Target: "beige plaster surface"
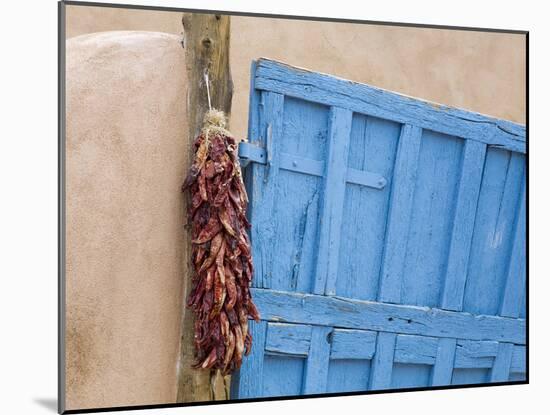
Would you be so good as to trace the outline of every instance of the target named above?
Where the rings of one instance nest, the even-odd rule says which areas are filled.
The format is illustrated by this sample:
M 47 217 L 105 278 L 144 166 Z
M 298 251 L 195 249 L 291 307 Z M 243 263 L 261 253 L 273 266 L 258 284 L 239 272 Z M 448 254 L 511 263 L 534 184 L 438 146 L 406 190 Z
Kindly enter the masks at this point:
M 452 106 L 475 111 L 521 123 L 525 123 L 525 36 L 479 32 L 412 28 L 358 24 L 238 17 L 232 19 L 231 64 L 235 87 L 233 102 L 232 123 L 235 133 L 242 134 L 246 131 L 248 98 L 250 61 L 263 56 L 290 64 L 387 89 L 408 95 Z
M 247 130 L 250 64 L 253 59 L 264 57 L 280 60 L 290 64 L 395 91 L 408 95 L 521 123 L 525 123 L 525 102 L 526 54 L 525 35 L 450 30 L 396 27 L 367 24 L 356 24 L 232 16 L 231 29 L 231 68 L 234 84 L 234 93 L 231 126 L 235 134 L 244 138 Z M 153 30 L 181 35 L 181 13 L 91 7 L 67 6 L 67 36 L 105 30 Z
M 109 32 L 72 38 L 67 43 L 66 234 L 66 313 L 67 409 L 176 402 L 176 366 L 179 344 L 182 297 L 182 265 L 186 260 L 183 245 L 183 198 L 179 190 L 189 162 L 186 134 L 186 87 L 184 54 L 177 36 L 150 32 Z

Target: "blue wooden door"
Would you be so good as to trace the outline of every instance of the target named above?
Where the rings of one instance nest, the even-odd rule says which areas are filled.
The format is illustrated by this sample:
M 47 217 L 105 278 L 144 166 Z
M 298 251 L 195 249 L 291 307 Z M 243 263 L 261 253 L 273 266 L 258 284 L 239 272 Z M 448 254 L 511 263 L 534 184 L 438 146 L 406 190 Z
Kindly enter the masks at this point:
M 526 202 L 525 197 L 525 128 L 516 124 L 409 98 L 364 85 L 262 59 L 253 64 L 249 130 L 250 143 L 241 144 L 240 155 L 249 161 L 246 176 L 250 197 L 251 234 L 255 266 L 254 299 L 262 315 L 261 323 L 252 323 L 253 348 L 233 382 L 233 398 L 265 397 L 524 380 L 526 376 L 525 275 Z

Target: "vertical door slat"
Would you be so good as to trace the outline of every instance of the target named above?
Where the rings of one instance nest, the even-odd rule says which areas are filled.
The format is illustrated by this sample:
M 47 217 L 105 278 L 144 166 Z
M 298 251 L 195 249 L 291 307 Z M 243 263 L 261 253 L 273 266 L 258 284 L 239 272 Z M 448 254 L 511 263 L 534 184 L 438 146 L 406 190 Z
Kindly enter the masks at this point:
M 250 70 L 252 75 L 250 79 L 249 111 L 248 122 L 248 128 L 247 132 L 248 136 L 248 140 L 252 143 L 261 146 L 261 135 L 259 131 L 259 116 L 261 91 L 255 89 L 254 84 L 255 78 L 252 74 L 255 74 L 257 61 L 252 61 Z M 249 163 L 243 170 L 245 182 L 250 202 L 247 209 L 248 218 L 252 217 L 255 203 L 252 197 L 252 192 L 255 188 L 251 180 L 254 176 L 254 172 L 258 170 L 260 166 L 255 163 Z
M 438 343 L 438 346 L 435 364 L 433 368 L 431 385 L 434 386 L 447 385 L 451 384 L 456 348 L 456 339 L 450 338 L 441 338 Z
M 331 345 L 328 338 L 332 330 L 332 327 L 314 326 L 312 329 L 310 348 L 306 365 L 303 389 L 303 394 L 325 393 L 327 388 L 329 361 Z
M 385 249 L 380 282 L 379 301 L 397 303 L 401 300 L 402 277 L 405 259 L 407 239 L 412 207 L 422 132 L 422 128 L 406 124 L 402 128 L 392 182 L 392 189 Z
M 521 204 L 517 218 L 517 223 L 508 273 L 507 280 L 502 302 L 500 315 L 504 316 L 517 318 L 520 314 L 522 298 L 522 293 L 525 289 L 526 273 L 526 208 L 525 185 L 524 183 L 521 198 Z
M 378 334 L 376 352 L 373 359 L 369 390 L 387 389 L 391 387 L 391 382 L 394 356 L 396 339 L 397 335 L 394 333 L 381 332 Z
M 465 145 L 460 183 L 456 203 L 453 227 L 449 251 L 447 269 L 441 305 L 443 309 L 458 311 L 462 310 L 471 244 L 475 221 L 475 214 L 477 206 L 483 172 L 486 149 L 486 144 L 472 140 L 467 140 Z
M 509 343 L 499 343 L 498 353 L 496 357 L 491 371 L 490 380 L 492 382 L 503 382 L 508 381 L 512 359 L 513 344 Z
M 336 284 L 340 238 L 346 183 L 348 152 L 351 131 L 352 115 L 351 111 L 332 106 L 329 117 L 328 151 L 324 179 L 323 194 L 320 221 L 318 257 L 315 279 L 314 293 L 334 295 L 336 290 Z
M 469 267 L 469 273 L 474 274 L 476 278 L 470 278 L 467 283 L 464 299 L 464 310 L 478 314 L 497 314 L 501 311 L 502 303 L 502 298 L 505 288 L 515 233 L 515 227 L 524 178 L 524 156 L 517 153 L 508 154 L 498 150 L 499 158 L 502 166 L 507 164 L 504 182 L 500 176 L 498 191 L 496 193 L 496 203 L 491 206 L 491 218 L 486 218 L 487 223 L 479 223 L 483 236 L 474 241 L 476 252 L 471 254 L 472 258 Z M 507 159 L 507 163 L 501 163 Z M 474 234 L 474 239 L 478 235 Z
M 283 118 L 284 96 L 273 92 L 262 92 L 260 108 L 264 110 L 260 112 L 260 132 L 263 136 L 262 140 L 267 152 L 268 163 L 264 168 L 254 168 L 253 189 L 252 197 L 256 206 L 262 206 L 262 209 L 254 209 L 252 220 L 255 225 L 252 229 L 252 241 L 253 255 L 256 268 L 255 285 L 264 288 L 271 288 L 271 273 L 273 269 L 273 257 L 274 253 L 272 248 L 275 241 L 275 222 L 273 218 L 276 214 L 275 206 L 277 177 L 279 173 L 280 152 L 279 147 L 283 132 Z
M 238 387 L 232 387 L 232 395 L 238 390 L 238 398 L 257 397 L 263 396 L 263 375 L 264 357 L 267 329 L 267 322 L 263 321 L 258 323 L 250 321 L 249 329 L 253 339 L 251 353 L 243 359 L 241 368 L 234 380 L 234 385 L 238 383 Z

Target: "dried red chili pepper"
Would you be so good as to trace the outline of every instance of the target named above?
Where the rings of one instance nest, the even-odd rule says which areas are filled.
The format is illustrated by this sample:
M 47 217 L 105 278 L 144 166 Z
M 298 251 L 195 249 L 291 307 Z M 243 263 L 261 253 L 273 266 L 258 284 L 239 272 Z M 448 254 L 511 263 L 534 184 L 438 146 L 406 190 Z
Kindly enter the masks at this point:
M 221 370 L 224 375 L 240 368 L 243 355 L 250 353 L 252 340 L 248 326 L 249 318 L 259 320 L 260 316 L 251 298 L 250 289 L 253 273 L 250 242 L 246 229 L 250 227 L 246 215 L 248 199 L 242 179 L 235 140 L 225 128 L 225 116 L 220 111 L 210 110 L 205 117 L 205 125 L 194 144 L 195 153 L 194 160 L 182 189 L 191 193 L 191 202 L 188 209 L 188 219 L 191 224 L 192 244 L 193 286 L 187 302 L 195 313 L 195 346 L 196 368 Z

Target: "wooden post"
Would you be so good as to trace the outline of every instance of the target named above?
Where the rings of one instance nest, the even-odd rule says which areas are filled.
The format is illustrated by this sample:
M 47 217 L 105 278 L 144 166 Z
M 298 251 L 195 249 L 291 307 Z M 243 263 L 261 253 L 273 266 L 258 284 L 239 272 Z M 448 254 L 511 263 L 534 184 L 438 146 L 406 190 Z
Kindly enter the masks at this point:
M 195 137 L 201 128 L 204 115 L 208 109 L 207 93 L 204 78 L 207 69 L 210 82 L 211 105 L 215 108 L 225 112 L 228 117 L 230 116 L 233 87 L 230 70 L 229 58 L 230 36 L 230 17 L 212 14 L 184 13 L 182 20 L 184 31 L 184 44 L 189 86 L 189 126 L 191 135 Z
M 224 111 L 229 121 L 233 89 L 229 63 L 230 17 L 214 14 L 184 13 L 182 20 L 184 32 L 183 46 L 185 51 L 188 83 L 188 152 L 192 154 L 192 143 L 202 127 L 203 117 L 209 108 L 204 73 L 208 71 L 212 107 Z M 180 359 L 178 367 L 178 379 L 177 402 L 204 401 L 229 399 L 229 377 L 225 378 L 213 371 L 198 370 L 191 368 L 194 358 L 194 319 L 192 311 L 183 306 Z M 188 271 L 184 283 L 184 301 L 186 301 L 191 288 L 190 247 L 191 243 L 189 235 L 184 249 L 187 253 L 185 266 Z

